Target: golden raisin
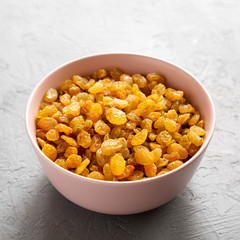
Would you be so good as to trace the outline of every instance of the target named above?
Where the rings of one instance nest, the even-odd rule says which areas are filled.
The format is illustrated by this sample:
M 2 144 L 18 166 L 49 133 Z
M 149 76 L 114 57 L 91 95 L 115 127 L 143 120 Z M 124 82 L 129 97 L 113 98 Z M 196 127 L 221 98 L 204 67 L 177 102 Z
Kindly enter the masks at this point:
M 157 172 L 157 167 L 153 162 L 152 164 L 146 165 L 144 167 L 145 175 L 148 177 L 152 177 L 156 176 Z
M 106 111 L 106 117 L 109 122 L 113 124 L 120 125 L 121 125 L 127 122 L 126 114 L 122 111 L 118 109 L 114 108 L 111 108 Z
M 101 150 L 103 155 L 111 155 L 115 153 L 121 149 L 123 145 L 122 141 L 118 139 L 109 139 L 105 141 L 104 141 L 101 146 Z
M 120 175 L 117 176 L 117 179 L 121 180 L 127 178 L 131 175 L 132 175 L 133 172 L 135 168 L 133 165 L 127 165 L 124 170 L 124 172 Z
M 134 172 L 128 177 L 127 178 L 128 181 L 132 181 L 141 180 L 142 179 L 144 175 L 143 171 L 139 170 L 134 170 L 136 171 L 132 171 Z
M 49 144 L 44 144 L 43 149 L 42 147 L 42 152 L 50 159 L 53 161 L 57 158 L 57 149 L 53 146 Z
M 110 168 L 113 174 L 115 175 L 119 175 L 123 174 L 123 173 L 125 169 L 125 163 L 124 159 L 121 155 L 117 154 L 116 154 L 111 158 L 110 163 Z
M 56 89 L 50 88 L 45 94 L 43 99 L 44 99 L 45 102 L 54 102 L 58 97 L 58 93 Z
M 78 154 L 78 149 L 74 147 L 68 147 L 65 152 L 64 155 L 66 157 L 68 157 L 72 154 Z
M 134 145 L 139 145 L 143 144 L 146 140 L 148 132 L 147 129 L 143 129 L 142 131 L 138 133 L 133 137 L 131 142 L 133 146 Z
M 55 128 L 58 132 L 63 132 L 67 135 L 71 134 L 73 131 L 71 130 L 73 129 L 64 124 L 60 123 L 56 125 Z
M 46 136 L 47 140 L 51 141 L 55 141 L 59 139 L 59 132 L 58 131 L 54 129 L 50 129 L 46 134 Z
M 94 128 L 95 132 L 96 132 L 101 135 L 105 135 L 111 132 L 109 131 L 111 130 L 109 126 L 103 121 L 101 120 L 99 120 L 95 123 Z
M 48 130 L 54 129 L 57 124 L 57 120 L 53 118 L 49 117 L 45 117 L 41 118 L 38 122 L 38 126 L 45 131 L 50 131 Z
M 183 162 L 179 160 L 175 160 L 177 161 L 174 161 L 168 164 L 167 169 L 170 171 L 175 169 L 181 166 L 182 164 L 183 166 Z
M 188 153 L 186 149 L 184 147 L 177 143 L 172 143 L 172 144 L 168 146 L 167 151 L 168 154 L 171 154 L 173 152 L 177 152 L 179 155 L 181 160 L 182 159 L 186 159 L 188 157 Z
M 136 162 L 142 165 L 147 165 L 151 164 L 155 162 L 155 157 L 153 153 L 151 152 L 146 148 L 137 148 L 135 152 L 135 156 Z
M 63 159 L 59 159 L 61 158 L 55 160 L 55 162 L 56 164 L 65 169 L 68 170 L 68 167 L 65 160 Z
M 76 168 L 74 172 L 79 175 L 82 174 L 82 173 L 86 168 L 89 164 L 90 162 L 91 161 L 87 158 L 83 160 Z
M 86 176 L 89 178 L 100 180 L 104 180 L 104 175 L 101 173 L 97 171 L 94 171 L 90 173 Z
M 83 130 L 77 135 L 77 143 L 84 148 L 86 148 L 90 147 L 91 143 L 92 139 L 91 141 L 91 137 L 89 133 Z
M 82 157 L 80 155 L 74 154 L 72 154 L 67 158 L 66 163 L 69 169 L 70 168 L 77 168 L 80 164 L 82 161 Z

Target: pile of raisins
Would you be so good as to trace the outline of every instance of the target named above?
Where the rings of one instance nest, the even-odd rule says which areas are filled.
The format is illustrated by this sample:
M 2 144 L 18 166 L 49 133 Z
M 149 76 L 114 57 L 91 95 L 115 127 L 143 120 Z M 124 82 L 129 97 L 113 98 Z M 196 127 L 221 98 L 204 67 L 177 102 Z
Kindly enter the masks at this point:
M 205 135 L 204 122 L 201 118 L 199 113 L 186 99 L 183 92 L 164 86 L 165 78 L 157 73 L 150 73 L 146 76 L 139 74 L 128 75 L 119 69 L 106 70 L 101 68 L 90 76 L 83 76 L 75 75 L 70 79 L 63 82 L 58 90 L 51 88 L 45 94 L 37 114 L 36 127 L 37 125 L 36 135 L 38 143 L 43 153 L 58 165 L 76 174 L 95 179 L 113 181 L 133 181 L 164 174 L 180 166 L 195 154 L 203 143 L 203 136 Z

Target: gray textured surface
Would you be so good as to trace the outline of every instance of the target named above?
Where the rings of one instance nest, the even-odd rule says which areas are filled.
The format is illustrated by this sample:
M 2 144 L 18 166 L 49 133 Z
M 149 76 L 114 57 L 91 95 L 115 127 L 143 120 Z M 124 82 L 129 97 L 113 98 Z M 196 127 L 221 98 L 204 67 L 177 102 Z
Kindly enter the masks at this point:
M 240 72 L 240 4 L 239 0 L 167 1 L 124 1 L 73 1 L 29 1 L 8 1 L 0 0 L 0 150 L 0 239 L 227 239 L 240 239 L 240 169 L 239 148 Z M 142 214 L 127 216 L 111 216 L 94 213 L 74 205 L 59 194 L 51 185 L 42 170 L 27 138 L 24 125 L 24 112 L 27 99 L 31 91 L 41 78 L 56 66 L 72 59 L 86 55 L 103 52 L 122 52 L 134 52 L 152 55 L 177 63 L 196 75 L 208 90 L 215 104 L 217 117 L 215 134 L 207 152 L 198 170 L 186 189 L 173 200 L 160 208 Z

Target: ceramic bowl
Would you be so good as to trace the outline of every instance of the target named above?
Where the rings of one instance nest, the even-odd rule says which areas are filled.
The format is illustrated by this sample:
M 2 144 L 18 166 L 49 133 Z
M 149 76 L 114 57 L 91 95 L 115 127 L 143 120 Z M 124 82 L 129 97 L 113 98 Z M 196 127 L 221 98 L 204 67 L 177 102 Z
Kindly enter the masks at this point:
M 131 214 L 138 213 L 153 209 L 164 204 L 172 199 L 184 189 L 194 174 L 208 146 L 214 131 L 215 119 L 214 107 L 210 96 L 200 82 L 190 74 L 178 66 L 156 58 L 135 54 L 114 53 L 110 54 L 103 54 L 84 57 L 67 63 L 55 69 L 40 81 L 33 91 L 27 103 L 25 120 L 27 132 L 31 143 L 37 155 L 41 165 L 50 182 L 65 197 L 76 204 L 87 209 L 98 212 L 108 214 Z M 204 142 L 199 151 L 189 160 L 180 167 L 170 172 L 160 176 L 131 182 L 113 182 L 96 180 L 77 175 L 60 167 L 54 163 L 43 154 L 38 146 L 35 133 L 36 129 L 35 124 L 36 115 L 38 111 L 40 103 L 46 90 L 52 87 L 57 89 L 64 80 L 71 78 L 74 74 L 85 75 L 89 74 L 101 68 L 109 69 L 118 67 L 128 74 L 136 73 L 146 74 L 152 72 L 156 72 L 166 77 L 166 85 L 176 89 L 183 90 L 185 95 L 200 112 L 205 122 L 205 126 L 206 134 L 204 138 Z M 32 164 L 36 164 L 33 160 Z

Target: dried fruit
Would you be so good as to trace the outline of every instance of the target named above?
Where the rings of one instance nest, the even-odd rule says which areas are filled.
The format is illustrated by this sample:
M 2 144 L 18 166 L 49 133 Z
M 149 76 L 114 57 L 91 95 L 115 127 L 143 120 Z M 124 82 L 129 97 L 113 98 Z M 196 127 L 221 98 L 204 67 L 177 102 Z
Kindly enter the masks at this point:
M 136 73 L 131 76 L 116 68 L 111 70 L 99 69 L 87 77 L 76 75 L 62 83 L 59 89 L 50 88 L 45 94 L 36 117 L 36 136 L 38 144 L 43 153 L 60 166 L 76 174 L 94 179 L 112 181 L 133 181 L 164 174 L 180 166 L 197 152 L 203 143 L 203 138 L 205 134 L 204 123 L 199 113 L 184 96 L 182 91 L 164 86 L 165 78 L 157 73 L 150 73 L 146 75 Z
M 136 162 L 142 165 L 147 165 L 151 164 L 155 162 L 155 158 L 154 154 L 147 149 L 148 148 L 143 147 L 141 148 L 136 148 L 134 157 L 135 157 Z
M 109 139 L 105 141 L 104 141 L 101 146 L 101 150 L 103 155 L 112 155 L 121 149 L 123 145 L 122 141 L 118 139 Z
M 47 140 L 51 141 L 55 141 L 59 139 L 59 132 L 58 131 L 54 129 L 50 129 L 46 134 L 46 136 Z
M 104 175 L 101 173 L 97 171 L 93 171 L 86 176 L 89 178 L 90 178 L 98 180 L 104 180 Z
M 49 144 L 44 144 L 43 149 L 42 147 L 42 152 L 50 159 L 53 161 L 57 158 L 57 149 L 53 146 Z
M 56 89 L 50 88 L 45 94 L 43 99 L 44 99 L 45 102 L 54 102 L 58 97 L 58 93 Z
M 92 142 L 91 137 L 89 133 L 83 130 L 77 135 L 77 143 L 84 148 L 86 148 L 90 147 L 91 143 Z
M 69 169 L 70 168 L 77 168 L 80 164 L 82 161 L 82 157 L 80 155 L 74 154 L 72 154 L 67 158 L 66 163 Z
M 119 175 L 123 174 L 123 173 L 125 169 L 125 163 L 124 159 L 121 155 L 117 154 L 116 154 L 111 158 L 110 162 L 110 166 L 111 172 L 115 175 Z
M 171 154 L 173 152 L 177 152 L 179 155 L 181 160 L 182 159 L 186 159 L 188 157 L 188 153 L 186 149 L 184 147 L 177 143 L 172 143 L 172 144 L 168 146 L 167 151 L 167 153 Z
M 147 129 L 143 129 L 142 131 L 138 133 L 133 137 L 131 142 L 133 146 L 135 145 L 139 145 L 143 144 L 146 140 L 148 132 Z
M 126 114 L 122 111 L 118 109 L 114 108 L 111 108 L 106 111 L 106 117 L 109 122 L 113 124 L 120 125 L 121 125 L 127 122 Z
M 109 131 L 111 130 L 109 126 L 103 121 L 101 120 L 99 120 L 95 123 L 94 128 L 95 132 L 96 132 L 101 135 L 105 135 L 111 132 Z
M 48 131 L 55 128 L 55 127 L 58 123 L 56 119 L 49 117 L 45 117 L 41 118 L 38 122 L 38 126 L 45 131 Z

